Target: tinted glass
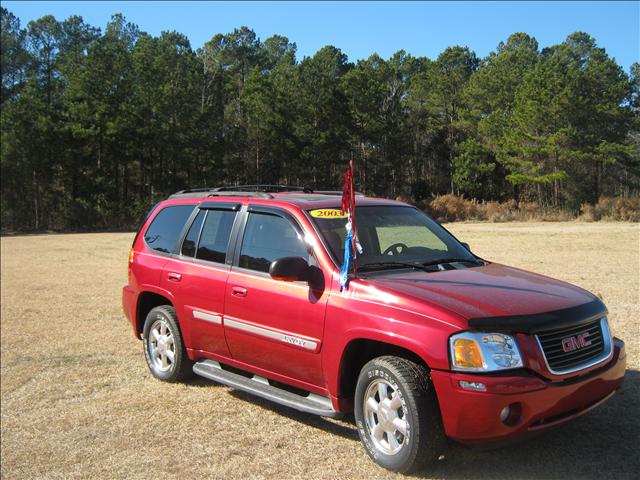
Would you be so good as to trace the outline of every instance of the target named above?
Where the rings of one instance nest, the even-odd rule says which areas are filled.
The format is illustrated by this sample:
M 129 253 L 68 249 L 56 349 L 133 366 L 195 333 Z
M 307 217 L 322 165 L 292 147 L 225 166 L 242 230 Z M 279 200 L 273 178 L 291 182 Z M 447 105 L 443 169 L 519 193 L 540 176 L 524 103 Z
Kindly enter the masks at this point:
M 414 208 L 398 206 L 368 206 L 356 208 L 356 218 L 359 240 L 363 248 L 362 254 L 358 255 L 358 265 L 362 266 L 371 263 L 394 261 L 413 262 L 430 262 L 448 258 L 475 260 L 474 256 L 436 222 L 420 211 Z M 312 218 L 333 254 L 341 263 L 344 253 L 345 218 Z
M 139 224 L 136 235 L 133 240 L 132 247 L 135 246 L 137 240 L 139 236 L 142 232 L 142 229 L 155 210 L 158 205 L 157 202 L 146 214 L 143 219 Z
M 202 224 L 203 220 L 205 216 L 206 212 L 205 210 L 200 210 L 193 222 L 183 242 L 181 253 L 185 256 L 194 257 L 196 252 L 197 242 L 199 237 Z
M 309 260 L 309 253 L 305 244 L 289 221 L 279 216 L 266 214 L 250 213 L 243 239 L 240 257 L 240 267 L 264 272 L 268 272 L 272 261 L 282 257 L 297 256 Z
M 145 240 L 149 247 L 159 252 L 170 253 L 175 249 L 179 236 L 189 216 L 194 209 L 194 205 L 179 205 L 175 206 L 170 206 L 165 208 L 158 213 L 145 233 Z
M 207 210 L 206 216 L 198 245 L 196 258 L 224 264 L 231 232 L 236 213 L 232 211 L 224 210 Z

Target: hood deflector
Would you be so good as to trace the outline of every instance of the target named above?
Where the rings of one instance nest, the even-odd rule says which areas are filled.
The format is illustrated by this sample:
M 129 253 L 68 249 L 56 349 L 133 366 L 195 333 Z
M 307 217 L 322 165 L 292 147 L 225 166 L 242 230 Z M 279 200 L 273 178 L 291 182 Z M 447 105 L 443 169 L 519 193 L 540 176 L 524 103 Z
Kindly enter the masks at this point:
M 588 323 L 608 315 L 607 307 L 597 298 L 591 302 L 568 308 L 550 312 L 526 315 L 516 315 L 475 318 L 469 319 L 468 324 L 471 328 L 486 331 L 509 332 L 518 332 L 530 334 Z

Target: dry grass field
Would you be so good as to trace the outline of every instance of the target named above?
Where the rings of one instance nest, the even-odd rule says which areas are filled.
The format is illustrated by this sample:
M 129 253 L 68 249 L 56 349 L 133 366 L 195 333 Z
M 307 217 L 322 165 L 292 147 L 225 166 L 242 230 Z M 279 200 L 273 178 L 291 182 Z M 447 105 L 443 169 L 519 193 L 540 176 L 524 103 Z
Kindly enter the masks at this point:
M 135 339 L 121 312 L 120 289 L 126 280 L 126 262 L 132 234 L 112 233 L 2 237 L 1 243 L 1 475 L 3 479 L 32 478 L 326 478 L 403 478 L 374 466 L 361 447 L 354 426 L 348 421 L 328 420 L 292 411 L 203 380 L 175 385 L 155 381 L 147 370 L 140 342 Z M 624 390 L 590 415 L 525 443 L 498 450 L 480 451 L 454 445 L 426 477 L 439 479 L 638 478 L 640 431 L 640 362 L 639 325 L 640 227 L 636 224 L 610 223 L 536 223 L 482 224 L 461 223 L 448 226 L 480 256 L 557 277 L 601 294 L 608 306 L 614 332 L 627 341 L 628 369 Z

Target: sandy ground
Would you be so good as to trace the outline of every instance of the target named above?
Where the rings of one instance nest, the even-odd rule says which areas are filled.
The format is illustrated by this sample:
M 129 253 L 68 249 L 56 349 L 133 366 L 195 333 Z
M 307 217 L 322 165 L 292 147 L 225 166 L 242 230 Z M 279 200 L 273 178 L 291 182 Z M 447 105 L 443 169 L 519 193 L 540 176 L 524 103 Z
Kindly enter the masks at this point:
M 1 239 L 1 478 L 34 478 L 402 478 L 373 465 L 361 447 L 355 429 L 349 421 L 332 421 L 292 411 L 200 379 L 176 386 L 155 381 L 147 370 L 140 342 L 135 339 L 121 312 L 120 287 L 126 282 L 126 262 L 132 234 L 72 234 L 8 237 Z M 638 449 L 640 430 L 640 372 L 639 317 L 640 229 L 637 224 L 603 223 L 480 224 L 462 223 L 448 226 L 480 256 L 557 277 L 601 294 L 608 306 L 614 333 L 627 341 L 628 371 L 624 389 L 604 406 L 566 426 L 519 445 L 492 451 L 479 451 L 452 444 L 445 457 L 424 477 L 441 479 L 560 478 L 636 478 L 640 468 Z

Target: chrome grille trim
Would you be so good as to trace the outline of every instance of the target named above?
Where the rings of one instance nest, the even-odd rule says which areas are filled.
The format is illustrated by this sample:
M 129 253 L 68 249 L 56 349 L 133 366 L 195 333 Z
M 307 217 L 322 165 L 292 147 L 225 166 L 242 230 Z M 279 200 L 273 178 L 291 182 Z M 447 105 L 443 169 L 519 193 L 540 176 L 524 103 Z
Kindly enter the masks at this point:
M 539 336 L 545 336 L 545 333 L 540 333 L 535 335 L 536 340 L 542 354 L 547 368 L 552 374 L 559 375 L 563 375 L 573 373 L 591 367 L 609 360 L 613 354 L 613 339 L 608 326 L 607 318 L 604 317 L 599 320 L 599 325 L 602 336 L 603 350 L 600 354 L 593 358 L 588 358 L 586 362 L 566 369 L 552 369 L 547 358 L 547 353 L 543 347 L 542 343 Z M 555 331 L 551 330 L 546 335 L 558 333 L 558 335 L 554 335 L 551 339 L 561 339 L 573 330 L 577 330 L 576 334 L 582 331 L 592 331 L 594 326 L 584 325 L 584 330 L 580 330 L 580 326 L 569 327 Z M 589 349 L 589 347 L 576 351 L 576 355 Z

